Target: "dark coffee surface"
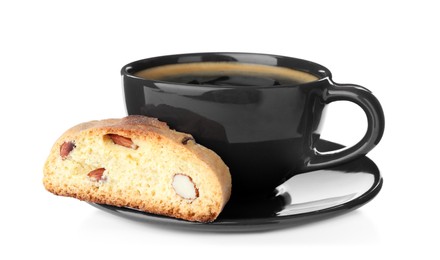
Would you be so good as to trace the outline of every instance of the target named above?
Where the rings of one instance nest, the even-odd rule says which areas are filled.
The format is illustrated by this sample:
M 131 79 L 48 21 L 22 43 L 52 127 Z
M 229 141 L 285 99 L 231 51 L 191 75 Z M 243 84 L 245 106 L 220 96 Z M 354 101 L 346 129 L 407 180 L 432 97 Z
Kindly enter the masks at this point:
M 207 75 L 190 74 L 186 75 L 180 75 L 167 77 L 162 80 L 166 81 L 189 84 L 204 85 L 211 85 L 226 86 L 230 85 L 239 86 L 269 86 L 286 85 L 293 84 L 295 85 L 301 83 L 301 82 L 291 80 L 283 78 L 265 77 L 261 77 L 242 75 L 234 75 L 230 76 L 220 75 Z
M 200 85 L 235 86 L 262 86 L 296 85 L 317 80 L 317 77 L 305 72 L 288 68 L 254 64 L 227 62 L 198 62 L 196 63 L 180 64 L 166 65 L 147 69 L 137 72 L 135 75 L 143 78 L 162 81 L 187 84 Z

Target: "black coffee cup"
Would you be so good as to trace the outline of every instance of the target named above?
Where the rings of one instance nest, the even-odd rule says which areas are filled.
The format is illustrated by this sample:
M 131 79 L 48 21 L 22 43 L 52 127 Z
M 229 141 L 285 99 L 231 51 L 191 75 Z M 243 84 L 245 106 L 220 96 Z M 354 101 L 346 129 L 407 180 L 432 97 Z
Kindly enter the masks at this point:
M 167 123 L 172 129 L 192 134 L 197 142 L 215 151 L 229 167 L 232 175 L 233 194 L 243 196 L 263 194 L 271 191 L 289 177 L 296 173 L 328 167 L 349 161 L 366 154 L 378 144 L 384 131 L 384 115 L 379 101 L 366 89 L 357 85 L 333 83 L 329 69 L 320 65 L 306 60 L 274 55 L 246 53 L 194 53 L 155 57 L 132 62 L 121 69 L 127 111 L 129 115 L 137 114 L 155 117 Z M 323 119 L 323 112 L 327 104 L 338 100 L 352 101 L 364 109 L 368 122 L 368 128 L 363 138 L 355 145 L 341 150 L 326 152 L 319 151 L 316 147 Z

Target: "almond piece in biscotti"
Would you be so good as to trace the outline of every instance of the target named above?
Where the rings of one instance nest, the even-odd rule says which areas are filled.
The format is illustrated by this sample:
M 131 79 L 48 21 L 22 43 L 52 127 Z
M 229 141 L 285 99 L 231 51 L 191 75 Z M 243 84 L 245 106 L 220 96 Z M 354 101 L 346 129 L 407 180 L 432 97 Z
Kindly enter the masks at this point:
M 196 199 L 199 195 L 199 192 L 196 186 L 192 180 L 192 178 L 184 174 L 179 173 L 174 175 L 172 184 L 173 188 L 178 195 L 183 198 L 188 200 L 192 200 Z
M 71 141 L 65 141 L 60 147 L 60 155 L 63 160 L 67 158 L 71 151 L 76 147 L 74 143 Z
M 195 142 L 195 139 L 191 137 L 187 136 L 183 138 L 182 137 L 181 143 L 185 145 L 187 145 L 189 141 Z
M 103 174 L 105 170 L 105 168 L 99 168 L 94 170 L 93 170 L 87 174 L 89 178 L 93 181 L 100 181 L 104 180 L 103 175 Z
M 134 144 L 132 140 L 131 139 L 120 135 L 114 134 L 109 134 L 106 136 L 109 136 L 112 141 L 116 144 L 119 145 L 136 150 L 138 147 L 138 145 Z

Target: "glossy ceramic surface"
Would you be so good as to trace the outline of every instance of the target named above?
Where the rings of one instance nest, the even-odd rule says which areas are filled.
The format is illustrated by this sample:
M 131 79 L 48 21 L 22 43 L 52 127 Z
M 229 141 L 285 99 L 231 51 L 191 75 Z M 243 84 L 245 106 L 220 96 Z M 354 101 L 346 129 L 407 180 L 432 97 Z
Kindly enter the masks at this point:
M 203 223 L 191 222 L 147 213 L 127 208 L 121 208 L 105 205 L 91 204 L 95 207 L 119 216 L 151 224 L 160 225 L 166 228 L 222 232 L 247 232 L 280 229 L 299 225 L 331 217 L 351 211 L 365 204 L 375 197 L 381 189 L 383 181 L 379 170 L 372 160 L 366 157 L 361 157 L 351 162 L 334 167 L 303 173 L 296 174 L 275 189 L 271 195 L 253 200 L 241 200 L 236 197 L 230 200 L 216 221 L 209 223 Z M 339 145 L 321 140 L 317 146 L 324 151 L 343 148 Z
M 192 134 L 197 142 L 215 151 L 226 163 L 234 176 L 232 185 L 243 195 L 269 193 L 286 179 L 299 172 L 309 171 L 344 163 L 364 155 L 374 148 L 381 139 L 384 128 L 384 116 L 379 102 L 368 90 L 356 85 L 342 85 L 332 82 L 330 71 L 323 66 L 312 62 L 294 58 L 273 55 L 244 53 L 198 53 L 164 56 L 137 61 L 124 66 L 122 70 L 125 97 L 128 114 L 139 114 L 154 117 L 167 123 L 173 129 Z M 146 79 L 136 76 L 139 71 L 160 66 L 204 62 L 222 62 L 261 65 L 299 71 L 313 75 L 316 80 L 305 83 L 263 86 L 265 83 L 236 85 L 230 82 L 224 82 L 220 85 L 180 83 Z M 324 117 L 325 104 L 344 99 L 356 103 L 365 111 L 368 122 L 368 128 L 364 137 L 354 146 L 335 151 L 327 152 L 320 151 L 317 146 Z

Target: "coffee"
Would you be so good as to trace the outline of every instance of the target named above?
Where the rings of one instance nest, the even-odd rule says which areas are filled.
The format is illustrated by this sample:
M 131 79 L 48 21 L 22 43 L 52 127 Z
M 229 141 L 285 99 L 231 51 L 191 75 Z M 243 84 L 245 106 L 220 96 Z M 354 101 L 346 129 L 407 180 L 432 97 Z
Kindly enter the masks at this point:
M 230 62 L 194 62 L 196 63 L 176 64 L 166 65 L 145 69 L 135 73 L 136 76 L 147 79 L 176 83 L 199 85 L 236 86 L 255 86 L 260 87 L 286 85 L 295 85 L 315 81 L 319 78 L 309 73 L 284 67 L 278 67 L 265 65 Z

